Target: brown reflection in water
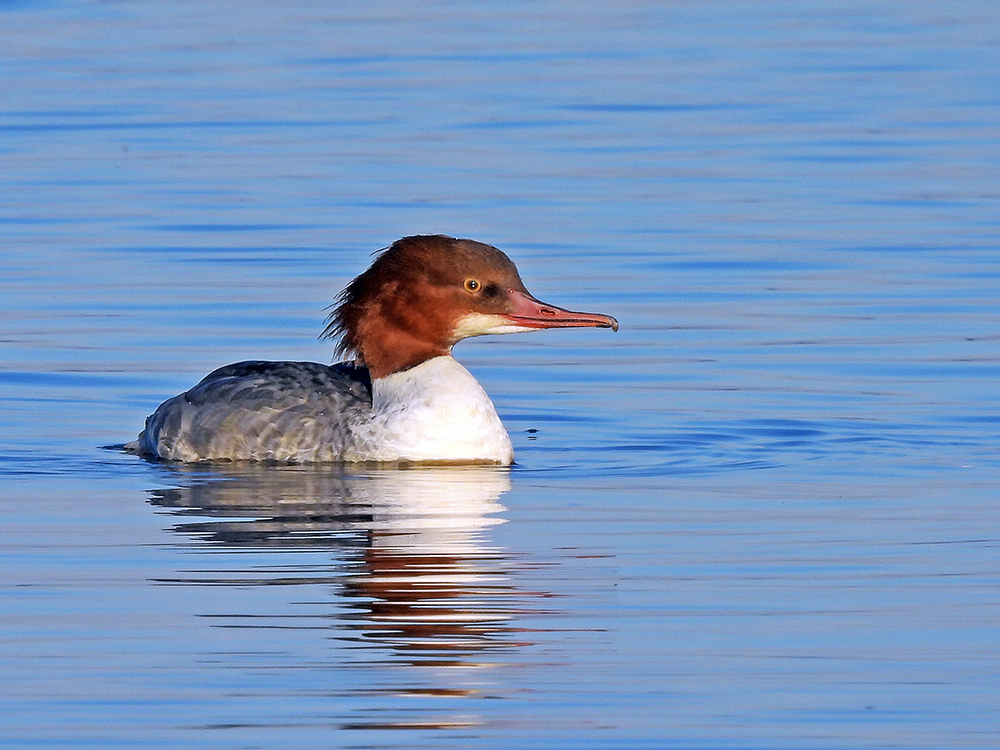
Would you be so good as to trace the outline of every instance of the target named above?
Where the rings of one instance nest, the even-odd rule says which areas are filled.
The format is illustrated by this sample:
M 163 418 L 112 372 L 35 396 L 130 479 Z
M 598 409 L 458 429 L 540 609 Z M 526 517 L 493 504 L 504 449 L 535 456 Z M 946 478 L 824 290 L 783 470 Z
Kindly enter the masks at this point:
M 483 467 L 437 468 L 349 473 L 338 467 L 238 466 L 218 470 L 182 469 L 181 487 L 151 492 L 151 504 L 197 519 L 175 525 L 176 532 L 210 547 L 280 551 L 327 549 L 335 553 L 330 566 L 284 567 L 279 559 L 268 569 L 281 575 L 261 575 L 258 568 L 240 571 L 234 576 L 175 579 L 172 583 L 222 585 L 285 585 L 329 583 L 349 602 L 350 615 L 337 617 L 337 624 L 354 632 L 356 640 L 394 649 L 397 660 L 414 665 L 443 667 L 476 665 L 484 651 L 531 644 L 526 631 L 510 624 L 525 607 L 525 599 L 539 596 L 516 591 L 510 580 L 510 555 L 504 550 L 490 545 L 487 531 L 502 521 L 498 500 L 509 488 L 508 470 Z M 447 688 L 424 693 L 438 695 L 466 695 L 468 690 Z

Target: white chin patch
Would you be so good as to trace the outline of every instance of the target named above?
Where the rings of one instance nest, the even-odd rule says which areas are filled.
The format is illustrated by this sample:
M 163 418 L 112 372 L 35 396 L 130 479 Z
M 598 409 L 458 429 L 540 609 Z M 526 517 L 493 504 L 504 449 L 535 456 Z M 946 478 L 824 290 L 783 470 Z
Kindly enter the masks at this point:
M 454 330 L 454 338 L 458 340 L 470 337 L 491 334 L 503 334 L 534 331 L 538 328 L 516 325 L 502 315 L 491 315 L 479 313 L 471 313 L 458 320 Z

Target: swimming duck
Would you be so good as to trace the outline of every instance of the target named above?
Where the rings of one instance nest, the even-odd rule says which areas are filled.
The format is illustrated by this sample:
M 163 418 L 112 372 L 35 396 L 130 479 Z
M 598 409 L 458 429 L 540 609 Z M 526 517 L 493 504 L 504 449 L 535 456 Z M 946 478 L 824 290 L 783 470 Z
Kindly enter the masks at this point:
M 474 336 L 573 327 L 619 328 L 611 316 L 570 311 L 538 301 L 527 291 L 513 262 L 497 248 L 473 240 L 434 235 L 404 237 L 379 253 L 370 267 L 347 286 L 329 317 L 323 336 L 338 340 L 337 353 L 351 359 L 334 365 L 306 362 L 247 361 L 220 367 L 186 392 L 165 401 L 146 421 L 145 428 L 126 449 L 143 456 L 183 462 L 214 461 L 465 463 L 509 465 L 515 460 L 511 441 L 488 395 L 468 370 L 452 358 L 452 347 L 460 340 Z

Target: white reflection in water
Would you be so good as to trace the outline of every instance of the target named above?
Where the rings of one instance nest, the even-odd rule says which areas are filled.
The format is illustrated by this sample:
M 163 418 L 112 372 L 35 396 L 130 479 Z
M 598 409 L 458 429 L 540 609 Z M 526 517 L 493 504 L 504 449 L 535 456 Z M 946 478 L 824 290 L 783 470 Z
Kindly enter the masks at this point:
M 493 467 L 429 468 L 351 473 L 340 467 L 276 466 L 233 466 L 215 472 L 177 467 L 186 480 L 182 487 L 153 491 L 151 502 L 178 515 L 200 517 L 173 526 L 190 544 L 218 551 L 265 551 L 276 553 L 330 550 L 331 564 L 302 566 L 269 556 L 266 563 L 223 572 L 184 573 L 168 583 L 222 586 L 331 584 L 336 639 L 388 650 L 392 662 L 426 667 L 477 666 L 479 652 L 525 644 L 525 634 L 509 625 L 522 597 L 509 581 L 510 554 L 490 541 L 487 530 L 503 521 L 499 499 L 511 487 L 507 470 Z M 429 691 L 450 694 L 466 692 L 460 687 L 440 683 Z

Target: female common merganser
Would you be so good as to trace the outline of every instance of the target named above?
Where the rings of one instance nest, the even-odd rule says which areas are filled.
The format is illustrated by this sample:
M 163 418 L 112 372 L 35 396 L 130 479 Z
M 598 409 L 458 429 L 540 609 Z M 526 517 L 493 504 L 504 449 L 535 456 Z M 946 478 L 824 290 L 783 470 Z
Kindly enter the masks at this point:
M 426 462 L 512 464 L 513 447 L 491 400 L 473 376 L 450 355 L 454 344 L 467 337 L 563 327 L 619 327 L 611 316 L 573 312 L 540 302 L 528 293 L 513 262 L 497 248 L 475 241 L 444 236 L 413 236 L 398 240 L 379 254 L 370 268 L 347 285 L 329 319 L 323 337 L 340 338 L 336 353 L 354 356 L 353 361 L 329 365 L 306 362 L 243 362 L 216 369 L 190 390 L 166 401 L 146 420 L 145 429 L 126 449 L 144 456 L 186 462 L 222 460 L 294 462 Z

